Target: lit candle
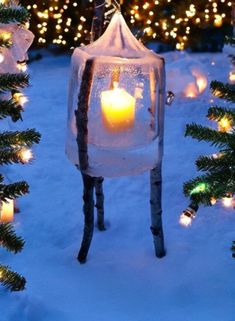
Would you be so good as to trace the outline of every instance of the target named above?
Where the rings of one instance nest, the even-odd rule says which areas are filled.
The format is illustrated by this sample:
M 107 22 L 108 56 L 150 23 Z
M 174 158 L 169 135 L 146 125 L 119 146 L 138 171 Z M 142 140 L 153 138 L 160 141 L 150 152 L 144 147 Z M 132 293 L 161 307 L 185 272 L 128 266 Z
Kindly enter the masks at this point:
M 129 129 L 133 127 L 135 122 L 135 111 L 136 99 L 132 96 L 124 89 L 118 88 L 113 88 L 115 89 L 101 92 L 101 106 L 103 123 L 105 128 L 110 132 L 121 132 Z
M 14 201 L 9 199 L 5 202 L 3 200 L 0 214 L 0 221 L 4 223 L 12 222 L 14 218 Z

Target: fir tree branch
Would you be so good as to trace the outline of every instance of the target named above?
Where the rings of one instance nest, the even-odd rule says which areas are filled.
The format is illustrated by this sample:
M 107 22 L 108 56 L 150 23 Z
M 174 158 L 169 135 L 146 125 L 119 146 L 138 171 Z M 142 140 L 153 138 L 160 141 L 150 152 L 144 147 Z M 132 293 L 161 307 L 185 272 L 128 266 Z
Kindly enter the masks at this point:
M 1 223 L 0 226 L 0 244 L 1 246 L 6 248 L 9 251 L 16 253 L 22 251 L 25 242 L 24 241 L 21 237 L 17 236 L 11 224 L 8 223 L 6 224 Z
M 199 176 L 189 181 L 184 184 L 184 192 L 185 196 L 190 197 L 193 202 L 197 204 L 211 205 L 211 198 L 221 199 L 229 194 L 234 194 L 235 190 L 234 179 L 235 179 L 234 174 L 230 169 L 225 169 L 227 170 L 222 170 L 215 172 Z M 196 193 L 191 193 L 199 184 L 204 184 L 206 187 L 204 191 Z
M 26 146 L 31 147 L 34 143 L 38 144 L 40 140 L 41 136 L 36 130 L 32 129 L 24 131 L 20 132 L 19 131 L 11 132 L 5 132 L 0 134 L 0 148 L 3 147 L 7 147 L 19 145 L 17 146 Z
M 21 114 L 22 111 L 23 113 L 23 109 L 22 106 L 17 103 L 14 99 L 9 99 L 11 100 L 4 100 L 0 101 L 0 119 L 3 119 L 10 116 L 12 120 L 13 121 L 15 122 L 21 119 L 22 119 Z
M 226 44 L 231 45 L 235 45 L 235 38 L 233 37 L 226 36 L 224 42 Z
M 12 147 L 13 148 L 9 147 L 11 148 L 7 148 L 1 149 L 0 147 L 0 165 L 9 164 L 13 164 L 13 163 L 17 164 L 19 163 L 24 164 L 26 163 L 22 160 L 21 155 L 22 148 L 18 148 Z
M 21 291 L 25 289 L 25 287 L 26 281 L 24 277 L 16 272 L 13 271 L 7 266 L 0 265 L 0 282 L 8 289 L 12 291 Z
M 220 121 L 224 116 L 235 123 L 235 110 L 230 108 L 224 108 L 216 106 L 213 106 L 208 109 L 208 113 L 207 115 L 208 119 L 216 121 Z
M 29 20 L 30 16 L 30 15 L 27 9 L 23 7 L 17 6 L 19 7 L 5 7 L 4 5 L 0 4 L 0 23 L 4 24 L 15 23 L 24 24 Z
M 233 84 L 225 84 L 221 82 L 217 81 L 212 81 L 210 87 L 212 92 L 215 96 L 226 100 L 229 101 L 235 102 L 235 85 Z
M 208 171 L 213 172 L 219 170 L 224 170 L 229 169 L 234 171 L 234 176 L 235 174 L 235 154 L 234 152 L 230 152 L 226 151 L 228 152 L 222 152 L 221 155 L 216 158 L 213 156 L 202 156 L 197 159 L 196 164 L 198 170 L 203 171 Z
M 5 74 L 0 74 L 0 92 L 10 91 L 12 90 L 16 90 L 27 87 L 29 84 L 29 77 L 27 74 L 23 73 L 14 74 L 4 73 Z
M 186 128 L 185 137 L 190 136 L 195 139 L 199 141 L 206 141 L 211 143 L 211 146 L 216 146 L 221 148 L 232 147 L 230 148 L 235 148 L 235 133 L 229 133 L 219 132 L 210 128 L 199 125 L 198 125 L 194 123 L 186 126 Z
M 2 184 L 0 184 L 0 199 L 3 201 L 7 201 L 7 199 L 14 199 L 20 196 L 27 194 L 29 191 L 29 185 L 24 181 L 20 182 L 18 182 L 11 184 L 6 185 Z

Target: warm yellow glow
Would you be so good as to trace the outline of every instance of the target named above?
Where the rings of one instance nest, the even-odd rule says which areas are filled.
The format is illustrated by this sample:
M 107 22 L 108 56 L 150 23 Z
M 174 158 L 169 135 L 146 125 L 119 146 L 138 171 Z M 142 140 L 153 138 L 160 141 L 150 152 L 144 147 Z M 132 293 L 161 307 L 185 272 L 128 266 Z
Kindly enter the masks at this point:
M 119 132 L 127 130 L 134 126 L 135 118 L 135 111 L 136 99 L 132 96 L 124 89 L 118 88 L 113 88 L 115 89 L 101 92 L 101 103 L 102 117 L 104 126 L 108 131 L 113 132 Z
M 192 223 L 192 218 L 184 214 L 181 214 L 179 221 L 180 224 L 185 227 L 189 227 Z
M 22 106 L 24 106 L 24 104 L 28 102 L 28 98 L 21 93 L 14 93 L 13 95 L 13 99 Z
M 211 205 L 215 205 L 217 202 L 216 198 L 214 198 L 212 197 L 210 201 Z
M 217 14 L 215 15 L 214 26 L 217 27 L 221 27 L 223 24 L 223 20 L 222 16 L 221 16 Z
M 193 83 L 189 83 L 185 89 L 184 92 L 184 96 L 188 98 L 193 98 L 197 97 L 198 93 L 198 90 L 195 84 Z
M 6 223 L 11 222 L 13 221 L 14 217 L 14 201 L 9 199 L 8 198 L 6 202 L 3 201 L 1 205 L 2 205 L 1 209 L 0 218 L 0 222 Z
M 232 123 L 230 119 L 228 119 L 225 115 L 218 123 L 218 130 L 221 132 L 229 132 L 232 128 Z
M 33 159 L 33 154 L 31 150 L 26 148 L 25 148 L 21 150 L 19 154 L 19 156 L 21 160 L 24 163 L 26 163 L 31 162 L 29 161 Z
M 230 71 L 229 75 L 229 79 L 231 82 L 235 82 L 235 69 L 234 71 Z
M 9 41 L 10 40 L 12 35 L 11 32 L 5 31 L 3 32 L 1 32 L 1 38 L 5 41 Z
M 17 67 L 19 71 L 24 72 L 27 70 L 27 66 L 26 62 L 22 62 L 22 64 L 20 61 L 18 64 L 17 62 Z

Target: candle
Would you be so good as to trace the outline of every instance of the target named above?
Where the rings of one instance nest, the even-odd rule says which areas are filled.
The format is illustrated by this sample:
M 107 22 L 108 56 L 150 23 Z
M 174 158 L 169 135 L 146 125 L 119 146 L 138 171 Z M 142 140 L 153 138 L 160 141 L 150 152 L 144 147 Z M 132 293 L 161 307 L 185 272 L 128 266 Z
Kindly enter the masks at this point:
M 0 214 L 0 221 L 4 223 L 11 222 L 13 221 L 14 217 L 14 201 L 9 199 L 5 202 L 3 200 Z
M 101 106 L 103 123 L 106 130 L 110 132 L 121 132 L 129 129 L 133 127 L 135 122 L 135 111 L 136 99 L 132 96 L 124 89 L 118 88 L 113 88 L 115 89 L 101 92 Z

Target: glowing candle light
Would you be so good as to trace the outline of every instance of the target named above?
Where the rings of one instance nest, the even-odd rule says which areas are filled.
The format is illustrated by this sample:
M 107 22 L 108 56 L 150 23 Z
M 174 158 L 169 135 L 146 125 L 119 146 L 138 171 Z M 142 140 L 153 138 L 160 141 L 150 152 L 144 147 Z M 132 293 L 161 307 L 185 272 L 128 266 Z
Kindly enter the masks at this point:
M 1 205 L 2 205 L 0 215 L 0 220 L 3 224 L 4 223 L 12 222 L 14 218 L 14 201 L 9 199 L 7 199 L 5 203 L 4 200 Z
M 197 97 L 198 93 L 198 89 L 197 89 L 195 84 L 193 83 L 189 83 L 185 90 L 184 89 L 184 93 L 185 97 L 189 98 L 193 98 Z
M 103 123 L 105 128 L 110 132 L 121 132 L 129 129 L 133 127 L 135 122 L 135 111 L 136 99 L 132 96 L 124 89 L 118 88 L 113 88 L 115 89 L 101 92 L 101 106 Z

